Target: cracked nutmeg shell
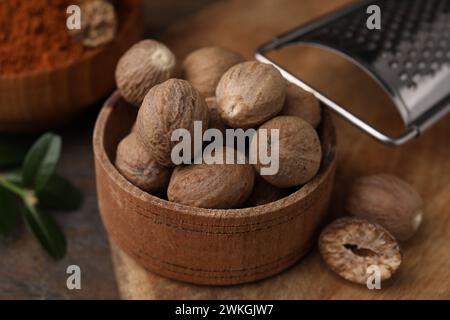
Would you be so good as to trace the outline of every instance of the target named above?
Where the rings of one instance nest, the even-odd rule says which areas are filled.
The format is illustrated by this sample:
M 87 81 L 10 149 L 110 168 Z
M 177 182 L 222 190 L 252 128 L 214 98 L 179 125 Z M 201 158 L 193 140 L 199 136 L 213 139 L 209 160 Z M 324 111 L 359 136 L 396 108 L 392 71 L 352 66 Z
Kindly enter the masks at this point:
M 233 51 L 217 46 L 211 46 L 198 49 L 189 54 L 185 59 L 183 63 L 183 76 L 188 81 L 206 98 L 215 96 L 215 91 L 218 83 L 223 74 L 230 68 L 235 65 L 244 61 L 244 58 L 239 54 Z
M 152 194 L 164 192 L 166 191 L 170 178 L 172 172 L 171 168 L 164 167 L 158 164 L 142 146 L 137 140 L 135 133 L 131 133 L 120 142 L 117 148 L 115 164 L 119 172 L 129 181 L 136 186 L 145 191 Z
M 117 65 L 115 72 L 116 83 L 121 96 L 128 102 L 137 107 L 140 107 L 147 92 L 156 85 L 176 76 L 178 69 L 176 58 L 169 48 L 157 41 L 148 39 L 138 42 L 125 52 L 125 53 L 120 59 Z
M 279 130 L 278 149 L 279 153 L 278 158 L 279 167 L 275 174 L 263 174 L 263 168 L 267 168 L 271 165 L 263 165 L 259 156 L 259 152 L 257 152 L 258 158 L 255 168 L 268 183 L 280 188 L 287 188 L 301 185 L 306 183 L 316 175 L 320 168 L 322 153 L 321 144 L 317 133 L 313 127 L 305 121 L 298 117 L 292 116 L 278 116 L 265 123 L 258 128 L 256 137 L 264 139 L 267 132 L 268 149 L 267 153 L 276 158 L 275 154 L 272 155 L 272 143 L 276 149 L 275 132 L 272 130 Z
M 379 225 L 366 220 L 350 217 L 345 217 L 336 220 L 324 228 L 319 239 L 319 249 L 322 257 L 326 264 L 336 273 L 347 280 L 356 283 L 366 285 L 368 277 L 372 274 L 369 268 L 377 267 L 379 271 L 381 281 L 391 278 L 401 265 L 402 259 L 400 248 L 396 240 L 386 229 Z
M 407 183 L 399 178 L 386 174 L 377 174 L 359 178 L 353 183 L 348 197 L 346 203 L 346 209 L 351 215 L 379 223 L 392 233 L 399 241 L 405 241 L 411 238 L 415 234 L 419 227 L 423 218 L 423 200 L 416 190 Z
M 172 148 L 180 142 L 172 141 L 171 137 L 173 132 L 178 129 L 186 129 L 190 134 L 191 140 L 194 141 L 194 128 L 195 122 L 201 123 L 202 130 L 201 135 L 208 128 L 209 114 L 208 107 L 205 100 L 197 90 L 187 81 L 178 79 L 171 79 L 152 88 L 145 97 L 141 107 L 139 110 L 136 122 L 136 133 L 140 142 L 159 164 L 166 166 L 175 166 L 171 158 Z M 192 154 L 192 158 L 196 155 Z
M 279 71 L 274 67 L 270 65 L 255 61 L 251 61 L 238 64 L 230 68 L 221 78 L 216 90 L 216 99 L 219 113 L 226 124 L 233 128 L 241 128 L 245 129 L 254 127 L 268 120 L 276 115 L 282 110 L 285 99 L 286 91 L 286 82 Z
M 236 208 L 245 202 L 252 192 L 255 174 L 252 165 L 247 163 L 241 164 L 234 162 L 233 164 L 219 163 L 211 163 L 207 156 L 204 163 L 176 167 L 171 177 L 167 193 L 169 201 L 195 207 L 215 209 L 223 209 Z M 226 154 L 230 155 L 229 151 L 238 152 L 229 147 L 222 147 L 214 156 L 224 159 Z

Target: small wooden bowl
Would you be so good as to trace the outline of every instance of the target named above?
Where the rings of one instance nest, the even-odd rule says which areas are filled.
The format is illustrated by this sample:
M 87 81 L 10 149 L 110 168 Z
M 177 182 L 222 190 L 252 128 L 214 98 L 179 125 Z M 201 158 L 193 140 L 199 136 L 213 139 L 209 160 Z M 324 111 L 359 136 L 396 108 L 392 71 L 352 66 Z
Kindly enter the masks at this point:
M 115 86 L 114 73 L 116 63 L 125 50 L 142 38 L 143 25 L 140 6 L 141 0 L 126 0 L 119 3 L 121 21 L 118 34 L 112 42 L 98 50 L 94 50 L 75 62 L 49 70 L 36 72 L 26 72 L 16 75 L 0 75 L 0 132 L 36 132 L 62 125 L 72 119 L 84 109 L 111 93 Z
M 316 234 L 326 215 L 332 189 L 336 164 L 336 139 L 335 130 L 330 115 L 326 112 L 321 126 L 319 130 L 323 147 L 324 156 L 319 174 L 299 190 L 284 199 L 265 205 L 253 208 L 224 210 L 200 209 L 166 201 L 142 191 L 127 181 L 116 169 L 114 165 L 116 147 L 122 138 L 128 134 L 136 118 L 137 109 L 127 104 L 116 91 L 105 104 L 97 120 L 93 141 L 95 156 L 97 187 L 101 216 L 111 239 L 141 266 L 160 275 L 179 280 L 198 284 L 229 285 L 253 281 L 273 275 L 297 262 L 316 241 Z

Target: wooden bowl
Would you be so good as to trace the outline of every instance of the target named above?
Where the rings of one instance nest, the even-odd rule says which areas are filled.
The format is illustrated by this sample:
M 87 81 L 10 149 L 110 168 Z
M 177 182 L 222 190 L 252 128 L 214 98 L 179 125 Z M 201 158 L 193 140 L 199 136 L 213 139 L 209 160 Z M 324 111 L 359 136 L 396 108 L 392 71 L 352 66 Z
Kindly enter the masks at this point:
M 137 109 L 127 104 L 116 91 L 105 104 L 97 120 L 93 141 L 95 156 L 97 187 L 100 212 L 110 238 L 123 250 L 139 264 L 148 270 L 170 278 L 198 284 L 227 285 L 243 283 L 261 279 L 280 272 L 298 261 L 316 241 L 316 234 L 326 215 L 332 189 L 336 164 L 336 139 L 335 130 L 330 115 L 324 111 L 324 119 L 319 130 L 323 147 L 324 156 L 319 174 L 311 181 L 290 196 L 269 204 L 252 208 L 224 210 L 201 209 L 170 202 L 151 195 L 132 185 L 115 169 L 114 164 L 116 147 L 122 138 L 128 134 L 136 118 Z
M 140 5 L 141 0 L 127 0 L 120 2 L 120 28 L 115 38 L 112 42 L 98 50 L 93 50 L 80 59 L 65 65 L 50 70 L 35 72 L 26 72 L 16 75 L 0 75 L 0 132 L 33 132 L 46 130 L 66 123 L 88 106 L 107 96 L 115 88 L 114 72 L 116 64 L 121 55 L 133 44 L 142 38 L 143 28 Z

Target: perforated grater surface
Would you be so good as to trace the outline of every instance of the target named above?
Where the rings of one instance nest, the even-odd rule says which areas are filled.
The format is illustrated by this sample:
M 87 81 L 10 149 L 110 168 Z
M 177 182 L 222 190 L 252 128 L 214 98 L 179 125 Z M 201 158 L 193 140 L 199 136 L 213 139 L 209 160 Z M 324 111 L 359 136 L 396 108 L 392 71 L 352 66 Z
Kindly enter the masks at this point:
M 358 2 L 280 36 L 272 40 L 258 49 L 256 53 L 257 60 L 272 64 L 280 70 L 285 78 L 312 93 L 327 106 L 376 139 L 388 144 L 400 145 L 417 136 L 450 111 L 450 0 L 367 0 Z M 379 131 L 354 115 L 320 92 L 287 71 L 266 56 L 266 52 L 301 43 L 319 46 L 344 56 L 368 73 L 386 92 L 394 102 L 406 126 L 406 131 L 398 137 L 391 137 Z M 381 10 L 381 30 L 371 30 L 365 25 L 369 16 L 366 9 L 371 5 L 378 5 Z

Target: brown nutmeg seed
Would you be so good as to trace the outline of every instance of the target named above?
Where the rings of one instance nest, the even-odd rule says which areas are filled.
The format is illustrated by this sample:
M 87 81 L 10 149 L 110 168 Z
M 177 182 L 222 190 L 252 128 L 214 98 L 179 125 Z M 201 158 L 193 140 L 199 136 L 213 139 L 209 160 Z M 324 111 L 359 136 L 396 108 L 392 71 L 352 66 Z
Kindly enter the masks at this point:
M 282 110 L 285 99 L 286 89 L 286 82 L 279 71 L 274 66 L 254 61 L 239 64 L 232 67 L 224 74 L 220 80 L 216 90 L 216 96 L 219 113 L 226 124 L 233 128 L 241 128 L 245 129 L 254 127 L 268 120 L 276 115 Z
M 175 129 L 185 129 L 189 131 L 193 140 L 194 138 L 194 121 L 201 121 L 203 131 L 207 129 L 209 117 L 208 108 L 204 98 L 187 81 L 178 79 L 171 79 L 161 84 L 157 85 L 150 90 L 146 96 L 139 111 L 136 122 L 136 133 L 139 140 L 158 163 L 165 166 L 174 166 L 171 157 L 172 148 L 180 142 L 170 140 Z
M 115 165 L 119 172 L 129 181 L 136 186 L 145 191 L 154 194 L 166 191 L 172 171 L 171 169 L 160 165 L 155 161 L 137 140 L 135 134 L 131 133 L 120 142 L 117 148 Z
M 108 1 L 100 0 L 94 0 L 90 1 L 84 1 L 80 4 L 81 16 L 81 29 L 73 29 L 69 30 L 69 33 L 74 36 L 86 47 L 98 47 L 106 44 L 114 39 L 118 26 L 118 21 L 114 5 Z
M 136 133 L 137 128 L 136 121 L 131 128 L 130 133 Z
M 189 81 L 205 98 L 215 96 L 215 91 L 218 83 L 223 74 L 231 67 L 245 60 L 239 53 L 217 46 L 212 46 L 210 47 L 204 47 L 190 53 L 183 62 L 183 78 Z
M 287 87 L 285 103 L 280 115 L 285 115 L 296 116 L 301 118 L 307 122 L 315 128 L 318 126 L 321 121 L 321 108 L 319 100 L 312 94 L 306 91 L 294 84 L 289 83 Z
M 284 189 L 278 188 L 270 184 L 258 175 L 256 175 L 254 187 L 252 192 L 250 196 L 246 202 L 246 206 L 253 207 L 267 204 L 281 199 L 289 195 L 292 190 L 288 189 Z
M 391 278 L 401 265 L 402 259 L 402 255 L 398 244 L 394 237 L 385 229 L 379 225 L 362 219 L 345 217 L 334 221 L 323 230 L 319 239 L 319 249 L 323 259 L 330 268 L 336 273 L 345 279 L 352 282 L 366 285 L 368 277 L 373 273 L 372 268 L 377 268 L 380 273 L 380 279 L 381 281 Z
M 225 136 L 227 126 L 225 124 L 221 118 L 219 113 L 217 109 L 217 105 L 215 97 L 210 97 L 206 99 L 206 101 L 209 111 L 210 118 L 209 119 L 209 128 L 212 128 L 217 129 L 222 132 Z
M 194 207 L 217 209 L 222 209 L 235 208 L 244 203 L 252 191 L 254 183 L 254 170 L 252 166 L 248 164 L 208 164 L 205 158 L 205 163 L 176 167 L 171 177 L 168 189 L 168 199 L 171 201 Z M 218 151 L 217 157 L 221 157 L 231 150 L 228 146 Z
M 154 86 L 176 76 L 177 70 L 177 62 L 173 53 L 165 45 L 154 40 L 143 40 L 132 46 L 120 59 L 117 65 L 115 73 L 117 88 L 124 99 L 135 106 L 139 107 L 148 91 Z
M 279 143 L 278 147 L 279 153 L 279 169 L 277 173 L 272 175 L 262 175 L 262 178 L 274 186 L 281 188 L 286 188 L 301 185 L 306 183 L 316 175 L 320 167 L 322 155 L 322 151 L 319 138 L 314 128 L 305 121 L 298 117 L 290 116 L 278 116 L 261 125 L 257 132 L 257 138 L 262 137 L 260 132 L 263 129 L 267 130 L 268 142 L 272 141 L 272 130 L 279 130 Z M 261 173 L 261 169 L 265 167 L 258 158 L 258 162 L 255 166 L 258 172 Z M 269 144 L 268 149 L 271 153 L 271 144 Z
M 383 226 L 393 234 L 399 241 L 405 241 L 411 238 L 415 233 L 421 224 L 423 213 L 423 201 L 419 194 L 408 184 L 404 181 L 394 176 L 386 174 L 379 174 L 359 178 L 353 184 L 346 203 L 346 209 L 351 215 L 373 221 Z

